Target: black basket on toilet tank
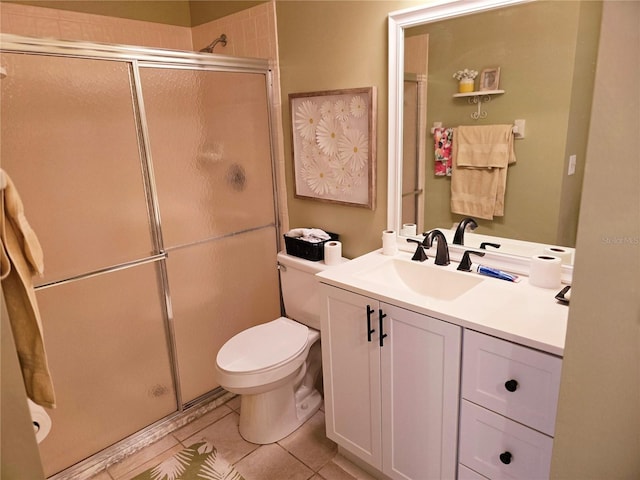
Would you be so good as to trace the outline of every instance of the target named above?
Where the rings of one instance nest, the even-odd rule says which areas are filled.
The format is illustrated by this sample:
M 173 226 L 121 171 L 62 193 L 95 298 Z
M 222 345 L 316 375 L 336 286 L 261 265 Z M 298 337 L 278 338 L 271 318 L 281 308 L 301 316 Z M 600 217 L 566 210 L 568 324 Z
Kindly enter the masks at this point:
M 324 260 L 324 246 L 327 242 L 339 240 L 339 235 L 331 232 L 326 232 L 330 237 L 330 239 L 317 242 L 311 242 L 295 237 L 290 237 L 285 234 L 284 237 L 286 250 L 287 254 L 305 259 L 311 261 L 319 261 Z

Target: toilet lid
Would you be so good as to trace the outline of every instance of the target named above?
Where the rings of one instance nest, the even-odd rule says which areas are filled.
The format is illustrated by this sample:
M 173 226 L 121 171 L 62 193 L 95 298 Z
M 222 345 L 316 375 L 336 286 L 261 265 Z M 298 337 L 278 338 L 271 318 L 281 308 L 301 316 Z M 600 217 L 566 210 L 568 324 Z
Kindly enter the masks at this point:
M 252 327 L 236 335 L 224 344 L 217 356 L 217 363 L 219 367 L 229 372 L 248 373 L 273 367 L 295 356 L 306 347 L 308 335 L 308 327 L 284 317 L 281 317 L 270 322 Z

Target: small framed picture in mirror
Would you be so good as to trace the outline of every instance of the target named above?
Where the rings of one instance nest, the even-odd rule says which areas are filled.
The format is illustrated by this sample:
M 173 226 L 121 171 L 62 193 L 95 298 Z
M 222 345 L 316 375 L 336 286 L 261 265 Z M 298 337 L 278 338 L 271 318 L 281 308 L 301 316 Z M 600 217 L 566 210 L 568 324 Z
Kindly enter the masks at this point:
M 498 90 L 499 86 L 500 71 L 500 67 L 494 67 L 490 68 L 482 69 L 480 80 L 480 91 L 485 91 Z

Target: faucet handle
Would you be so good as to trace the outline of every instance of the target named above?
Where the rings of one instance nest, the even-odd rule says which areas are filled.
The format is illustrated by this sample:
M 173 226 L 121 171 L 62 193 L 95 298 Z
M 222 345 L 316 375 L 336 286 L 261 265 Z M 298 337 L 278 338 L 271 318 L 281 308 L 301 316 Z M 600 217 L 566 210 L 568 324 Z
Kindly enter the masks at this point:
M 471 250 L 464 251 L 464 253 L 461 261 L 456 270 L 465 271 L 471 271 L 471 267 L 472 263 L 470 258 L 470 254 L 472 254 L 480 256 L 484 256 L 485 254 L 484 252 L 480 252 Z
M 428 258 L 426 253 L 422 242 L 414 239 L 408 238 L 407 237 L 407 242 L 411 242 L 416 243 L 418 244 L 415 252 L 412 258 L 413 261 L 417 261 L 422 262 L 426 261 Z

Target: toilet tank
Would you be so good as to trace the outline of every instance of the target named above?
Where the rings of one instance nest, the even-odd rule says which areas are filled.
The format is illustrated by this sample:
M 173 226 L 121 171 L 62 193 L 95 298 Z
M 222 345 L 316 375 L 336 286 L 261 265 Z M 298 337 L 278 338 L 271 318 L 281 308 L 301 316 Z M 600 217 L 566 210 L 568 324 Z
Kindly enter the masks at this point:
M 285 311 L 285 316 L 320 331 L 320 309 L 318 280 L 314 275 L 333 266 L 326 266 L 323 261 L 314 262 L 280 252 L 277 256 L 279 266 L 280 278 Z

